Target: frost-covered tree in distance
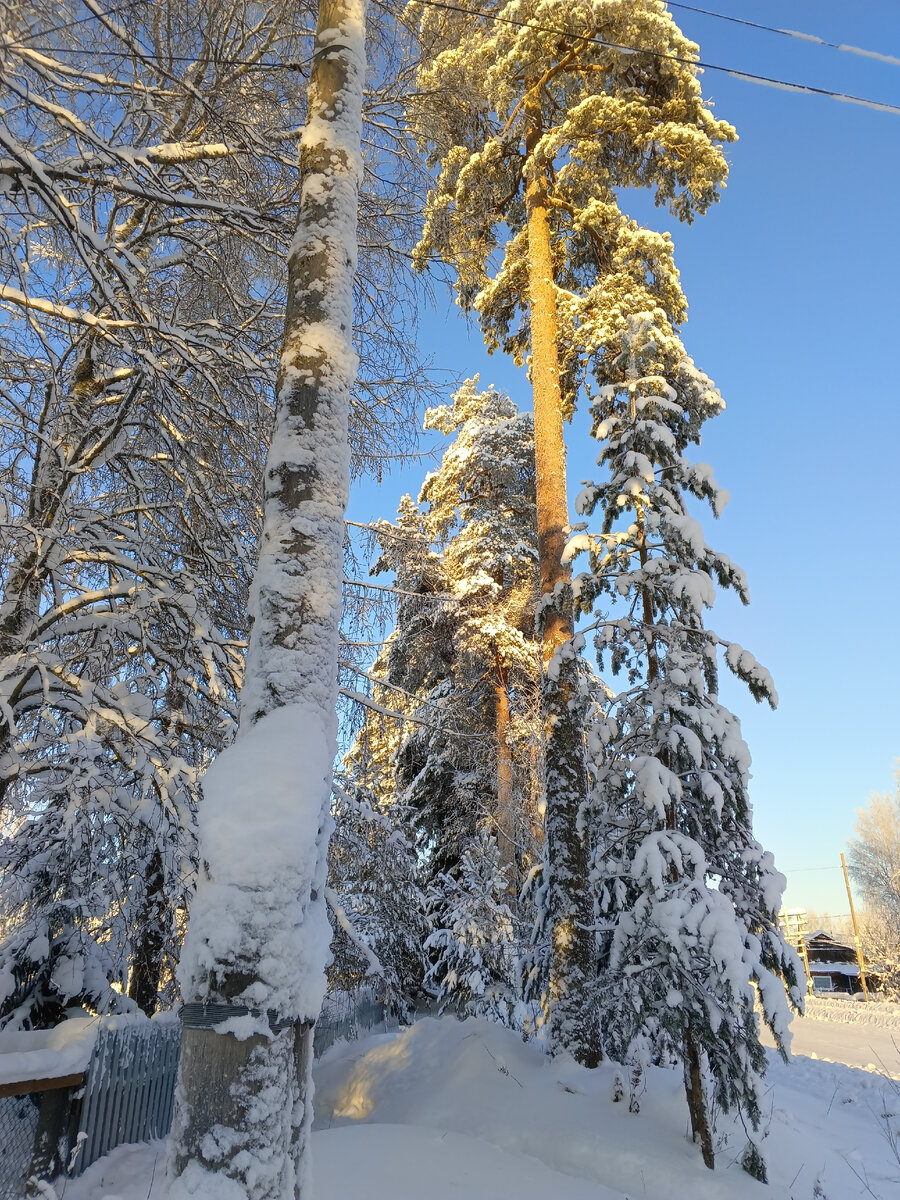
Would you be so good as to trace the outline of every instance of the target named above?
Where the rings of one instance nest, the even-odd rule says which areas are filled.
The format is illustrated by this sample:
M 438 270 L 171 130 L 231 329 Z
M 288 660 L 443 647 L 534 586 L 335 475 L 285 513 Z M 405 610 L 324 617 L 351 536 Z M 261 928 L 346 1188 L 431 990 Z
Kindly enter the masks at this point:
M 481 737 L 474 746 L 480 768 L 461 793 L 442 796 L 443 806 L 463 804 L 466 791 L 472 798 L 466 818 L 477 826 L 456 863 L 431 878 L 430 905 L 434 929 L 427 944 L 431 959 L 429 981 L 437 986 L 441 1000 L 476 1015 L 492 1015 L 512 1023 L 518 998 L 518 947 L 523 933 L 519 899 L 522 877 L 536 857 L 532 834 L 537 736 L 534 721 L 539 660 L 534 628 L 538 580 L 532 417 L 519 412 L 509 397 L 491 390 L 480 392 L 471 380 L 454 396 L 452 405 L 428 410 L 425 426 L 455 436 L 438 469 L 425 479 L 418 501 L 427 506 L 426 525 L 431 542 L 440 546 L 444 587 L 453 597 L 453 699 L 469 707 L 469 720 L 456 728 Z
M 728 171 L 719 144 L 735 137 L 732 127 L 714 119 L 702 100 L 696 69 L 697 47 L 681 35 L 661 0 L 519 0 L 493 3 L 477 14 L 426 7 L 419 21 L 424 57 L 410 119 L 438 174 L 428 202 L 418 261 L 424 267 L 434 256 L 454 266 L 459 304 L 477 312 L 489 349 L 503 349 L 521 363 L 528 359 L 534 395 L 539 555 L 543 598 L 544 710 L 547 728 L 546 897 L 552 952 L 550 983 L 551 1047 L 571 1051 L 580 1062 L 596 1064 L 601 1048 L 593 992 L 595 949 L 587 873 L 588 850 L 578 816 L 587 791 L 582 738 L 585 706 L 576 671 L 570 577 L 562 557 L 568 528 L 563 421 L 573 408 L 588 357 L 598 342 L 604 312 L 629 298 L 615 260 L 627 242 L 652 275 L 654 262 L 642 243 L 645 234 L 624 216 L 617 197 L 622 188 L 646 187 L 679 219 L 690 220 L 714 201 Z
M 537 553 L 532 416 L 520 413 L 509 397 L 492 389 L 479 391 L 471 379 L 454 395 L 452 405 L 429 409 L 424 426 L 454 437 L 438 468 L 425 479 L 418 502 L 426 507 L 426 530 L 431 543 L 441 547 L 442 582 L 457 604 L 453 633 L 456 656 L 487 679 L 485 724 L 493 729 L 493 799 L 488 816 L 495 833 L 508 896 L 515 898 L 519 890 L 521 830 L 526 811 L 518 811 L 514 777 L 522 796 L 522 745 L 518 773 L 512 756 L 517 734 L 511 715 L 511 701 L 517 709 L 520 743 L 530 735 L 528 724 L 537 672 L 534 614 L 537 598 Z
M 510 1019 L 516 992 L 516 945 L 521 931 L 518 898 L 522 876 L 535 861 L 535 781 L 541 763 L 534 718 L 537 698 L 538 647 L 534 635 L 534 611 L 537 598 L 537 562 L 531 415 L 520 413 L 509 397 L 471 381 L 464 384 L 450 404 L 427 411 L 425 425 L 453 438 L 437 469 L 425 479 L 417 505 L 407 496 L 401 504 L 397 522 L 375 527 L 383 550 L 375 569 L 393 569 L 399 595 L 396 627 L 374 667 L 379 702 L 408 714 L 409 725 L 384 729 L 389 717 L 371 713 L 347 760 L 356 785 L 368 787 L 382 811 L 400 815 L 414 833 L 433 922 L 430 978 L 446 998 L 471 1011 L 501 1011 Z M 489 970 L 482 952 L 494 946 Z
M 898 783 L 894 793 L 878 793 L 871 795 L 865 807 L 858 811 L 854 828 L 856 836 L 848 840 L 848 863 L 850 871 L 863 894 L 866 904 L 873 913 L 880 913 L 900 931 L 900 772 L 898 772 Z
M 312 1112 L 312 1028 L 321 1005 L 330 934 L 324 898 L 332 767 L 336 746 L 337 675 L 345 504 L 349 485 L 349 412 L 357 361 L 351 342 L 365 55 L 365 0 L 321 0 L 313 56 L 307 117 L 300 147 L 301 187 L 297 229 L 288 261 L 288 304 L 276 396 L 275 428 L 265 472 L 263 537 L 253 589 L 253 622 L 237 740 L 207 774 L 200 814 L 201 871 L 180 968 L 187 1009 L 169 1167 L 171 1194 L 264 1200 L 309 1196 L 309 1141 Z
M 380 807 L 375 792 L 366 781 L 367 770 L 347 760 L 335 790 L 333 813 L 336 828 L 329 844 L 328 899 L 333 930 L 332 961 L 328 970 L 328 993 L 340 993 L 350 1004 L 365 991 L 403 1020 L 412 1020 L 422 993 L 422 982 L 425 971 L 424 945 L 429 932 L 425 898 L 419 886 L 417 856 L 395 806 Z M 366 755 L 367 743 L 358 741 L 356 746 Z
M 703 611 L 714 603 L 714 581 L 748 599 L 744 574 L 724 555 L 710 548 L 688 501 L 707 501 L 717 516 L 727 499 L 707 465 L 689 463 L 684 451 L 699 440 L 702 423 L 725 406 L 711 382 L 693 363 L 661 306 L 628 315 L 593 366 L 602 384 L 593 403 L 594 427 L 606 480 L 584 488 L 577 501 L 580 513 L 602 515 L 602 530 L 594 537 L 578 532 L 570 542 L 570 553 L 588 548 L 591 569 L 575 579 L 580 608 L 587 614 L 604 601 L 596 639 L 601 663 L 621 688 L 603 707 L 592 734 L 596 755 L 594 804 L 586 816 L 594 847 L 592 871 L 601 923 L 606 925 L 600 982 L 605 1041 L 611 1055 L 640 1069 L 650 1054 L 682 1060 L 692 1128 L 708 1167 L 714 1166 L 713 1107 L 741 1110 L 755 1130 L 760 1123 L 759 1080 L 766 1063 L 756 1024 L 755 997 L 783 1055 L 791 1016 L 785 994 L 802 1009 L 802 969 L 776 921 L 785 880 L 753 837 L 748 793 L 749 757 L 737 719 L 718 700 L 717 656 L 722 647 L 726 665 L 746 683 L 755 699 L 777 703 L 771 677 L 749 652 L 704 628 Z M 745 1159 L 756 1175 L 765 1171 L 761 1153 L 752 1142 Z M 679 288 L 669 254 L 672 290 Z

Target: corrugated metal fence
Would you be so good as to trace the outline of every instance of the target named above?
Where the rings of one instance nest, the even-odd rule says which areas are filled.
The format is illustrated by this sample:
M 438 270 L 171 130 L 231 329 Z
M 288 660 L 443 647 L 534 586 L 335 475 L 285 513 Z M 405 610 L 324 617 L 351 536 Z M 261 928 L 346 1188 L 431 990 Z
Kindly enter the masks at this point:
M 150 1021 L 100 1029 L 86 1077 L 78 1135 L 79 1143 L 70 1172 L 76 1176 L 117 1145 L 165 1137 L 170 1127 L 180 1051 L 181 1027 L 177 1021 Z M 386 1017 L 384 1005 L 366 999 L 339 1012 L 330 1011 L 318 1019 L 314 1037 L 314 1051 L 317 1057 L 337 1040 L 354 1038 L 380 1028 L 396 1027 L 397 1021 Z
M 180 1047 L 181 1026 L 176 1022 L 148 1022 L 119 1028 L 102 1028 L 98 1035 L 86 1080 L 79 1130 L 80 1145 L 72 1174 L 78 1174 L 117 1145 L 164 1137 L 170 1128 Z

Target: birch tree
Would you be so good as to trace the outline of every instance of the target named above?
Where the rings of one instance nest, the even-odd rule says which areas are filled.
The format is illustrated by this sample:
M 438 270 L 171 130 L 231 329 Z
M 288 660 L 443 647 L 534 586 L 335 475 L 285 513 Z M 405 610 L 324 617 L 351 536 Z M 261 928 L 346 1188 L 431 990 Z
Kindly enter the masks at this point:
M 239 436 L 240 425 L 264 424 L 266 370 L 259 357 L 273 333 L 260 297 L 248 303 L 242 287 L 252 275 L 264 296 L 271 291 L 254 261 L 266 243 L 266 228 L 229 168 L 234 156 L 207 123 L 187 133 L 196 95 L 165 76 L 139 82 L 134 65 L 147 57 L 128 30 L 89 6 L 91 36 L 60 39 L 59 7 L 5 8 L 0 175 L 3 179 L 3 385 L 0 414 L 6 503 L 0 612 L 0 790 L 5 822 L 3 898 L 10 935 L 1 955 L 7 1018 L 50 1024 L 67 1003 L 85 1003 L 102 1011 L 125 1003 L 110 985 L 130 988 L 135 1000 L 152 1010 L 163 975 L 170 979 L 193 858 L 193 810 L 197 773 L 208 755 L 227 742 L 240 678 L 246 592 L 257 514 L 255 443 Z M 94 70 L 94 52 L 107 62 L 107 71 Z
M 848 840 L 848 864 L 855 881 L 862 891 L 867 906 L 875 913 L 882 913 L 888 921 L 900 921 L 900 782 L 893 793 L 872 794 L 865 807 L 858 810 L 854 825 L 855 837 Z
M 477 314 L 489 349 L 499 349 L 528 364 L 533 388 L 544 671 L 543 703 L 547 730 L 546 897 L 552 952 L 550 979 L 551 1044 L 592 1065 L 599 1058 L 599 1031 L 593 993 L 596 963 L 591 904 L 587 886 L 588 850 L 579 813 L 588 791 L 582 737 L 587 704 L 575 666 L 571 584 L 563 554 L 568 526 L 563 421 L 572 412 L 588 360 L 610 308 L 630 303 L 622 260 L 631 256 L 663 291 L 669 281 L 654 276 L 654 254 L 665 239 L 640 229 L 624 215 L 617 196 L 621 189 L 645 187 L 679 219 L 690 220 L 714 202 L 728 170 L 719 144 L 735 137 L 729 124 L 715 120 L 702 99 L 696 70 L 697 47 L 680 34 L 661 0 L 496 3 L 480 14 L 425 8 L 420 23 L 424 59 L 410 119 L 436 170 L 418 253 L 422 267 L 436 257 L 454 267 L 459 304 Z
M 312 1027 L 321 1005 L 329 937 L 324 895 L 332 767 L 336 746 L 337 669 L 342 568 L 343 516 L 349 482 L 349 412 L 357 361 L 351 342 L 358 188 L 361 176 L 361 111 L 365 66 L 365 20 L 363 0 L 323 0 L 319 10 L 306 123 L 300 147 L 301 187 L 297 229 L 288 263 L 288 305 L 276 396 L 275 428 L 265 471 L 263 536 L 253 590 L 253 624 L 237 740 L 208 773 L 200 824 L 201 877 L 193 904 L 181 971 L 187 1004 L 178 1103 L 170 1143 L 173 1194 L 193 1194 L 198 1186 L 257 1200 L 309 1195 L 308 1150 L 312 1111 Z M 210 1011 L 219 1022 L 206 1028 Z
M 294 136 L 306 104 L 295 84 L 310 51 L 312 6 L 277 0 L 252 8 L 232 0 L 136 7 L 127 20 L 109 5 L 38 3 L 2 6 L 3 98 L 0 119 L 0 303 L 3 307 L 0 436 L 6 511 L 0 552 L 4 569 L 0 616 L 0 778 L 2 903 L 8 934 L 0 951 L 0 1014 L 19 1023 L 53 1023 L 66 1005 L 83 1003 L 101 1012 L 135 1002 L 148 1011 L 175 998 L 173 970 L 196 862 L 194 815 L 199 771 L 233 736 L 247 634 L 247 596 L 260 526 L 260 477 L 272 420 L 270 391 L 284 319 L 284 268 L 296 207 Z M 369 325 L 364 364 L 352 396 L 350 436 L 354 469 L 381 469 L 406 445 L 398 416 L 420 393 L 423 377 L 404 324 L 403 239 L 408 236 L 416 178 L 398 120 L 403 51 L 376 29 L 378 74 L 369 88 L 363 253 L 353 295 L 358 315 Z M 390 188 L 381 178 L 384 158 L 396 163 Z

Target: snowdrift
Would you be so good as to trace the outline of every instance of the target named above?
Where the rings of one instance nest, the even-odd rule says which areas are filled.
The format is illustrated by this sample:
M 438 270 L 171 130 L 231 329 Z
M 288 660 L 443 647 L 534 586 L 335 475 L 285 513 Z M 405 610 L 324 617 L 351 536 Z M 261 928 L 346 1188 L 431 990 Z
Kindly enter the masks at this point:
M 617 1068 L 607 1063 L 591 1073 L 569 1061 L 550 1060 L 508 1031 L 478 1020 L 426 1019 L 409 1028 L 331 1047 L 317 1068 L 316 1131 L 313 1137 L 314 1200 L 344 1200 L 355 1195 L 377 1200 L 686 1200 L 860 1200 L 892 1200 L 900 1186 L 900 1166 L 884 1134 L 885 1123 L 900 1124 L 899 1086 L 870 1072 L 798 1057 L 790 1067 L 775 1059 L 770 1068 L 763 1147 L 770 1168 L 768 1188 L 741 1171 L 738 1161 L 747 1139 L 739 1121 L 720 1116 L 717 1171 L 708 1172 L 687 1135 L 688 1121 L 679 1072 L 650 1069 L 637 1116 L 612 1099 Z M 164 1200 L 164 1147 L 120 1148 L 65 1188 L 67 1200 Z

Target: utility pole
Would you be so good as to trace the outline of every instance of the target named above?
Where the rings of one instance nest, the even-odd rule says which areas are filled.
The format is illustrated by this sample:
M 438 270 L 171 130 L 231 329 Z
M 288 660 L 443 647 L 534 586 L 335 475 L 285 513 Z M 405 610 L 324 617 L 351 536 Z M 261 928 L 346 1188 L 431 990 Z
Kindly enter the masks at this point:
M 869 999 L 863 954 L 859 930 L 844 853 L 840 852 L 841 861 L 846 887 L 850 909 L 850 913 L 854 932 L 854 938 L 860 975 L 860 980 L 865 1000 Z

